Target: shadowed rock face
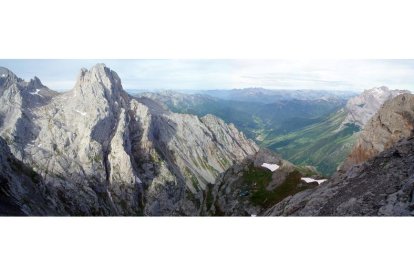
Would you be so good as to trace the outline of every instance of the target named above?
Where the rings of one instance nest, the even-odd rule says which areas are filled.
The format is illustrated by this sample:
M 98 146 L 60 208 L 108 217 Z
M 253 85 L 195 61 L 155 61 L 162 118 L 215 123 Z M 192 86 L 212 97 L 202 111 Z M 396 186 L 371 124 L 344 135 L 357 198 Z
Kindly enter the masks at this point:
M 48 195 L 50 192 L 44 185 L 42 177 L 13 156 L 4 140 L 0 137 L 0 215 L 24 216 L 25 215 L 53 215 L 58 214 L 50 207 L 50 203 L 48 200 Z
M 386 102 L 380 110 L 369 120 L 364 129 L 360 134 L 354 147 L 341 169 L 346 170 L 355 164 L 359 164 L 375 156 L 379 153 L 392 146 L 401 139 L 410 137 L 413 135 L 414 123 L 414 95 L 410 94 L 402 94 Z
M 119 76 L 103 64 L 99 64 L 88 70 L 82 69 L 73 89 L 64 93 L 57 93 L 42 85 L 38 78 L 26 83 L 4 68 L 0 73 L 8 76 L 0 80 L 0 135 L 7 143 L 12 154 L 42 177 L 43 186 L 48 192 L 48 206 L 51 211 L 47 214 L 72 215 L 195 215 L 200 213 L 205 187 L 232 165 L 257 152 L 258 147 L 234 127 L 211 115 L 200 118 L 196 116 L 172 113 L 161 105 L 149 99 L 132 97 L 123 90 Z M 33 184 L 34 189 L 41 188 Z

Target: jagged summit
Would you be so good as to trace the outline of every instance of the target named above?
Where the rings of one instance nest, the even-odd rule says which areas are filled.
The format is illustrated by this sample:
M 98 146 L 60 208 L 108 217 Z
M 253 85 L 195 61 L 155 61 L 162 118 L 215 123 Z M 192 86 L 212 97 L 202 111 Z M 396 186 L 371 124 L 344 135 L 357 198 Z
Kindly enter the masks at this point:
M 125 98 L 126 94 L 121 84 L 121 80 L 116 72 L 107 67 L 102 63 L 98 63 L 89 70 L 82 68 L 79 75 L 74 88 L 72 92 L 76 95 L 80 95 L 88 97 L 90 95 L 94 97 L 104 96 L 106 98 L 111 101 L 116 100 L 121 97 Z
M 40 79 L 36 76 L 31 79 L 27 81 L 17 76 L 10 70 L 4 67 L 0 67 L 0 96 L 5 95 L 9 95 L 5 97 L 15 98 L 14 101 L 16 102 L 20 102 L 22 106 L 27 107 L 32 107 L 40 105 L 45 103 L 49 101 L 54 96 L 58 95 L 58 92 L 53 91 L 43 84 Z M 0 108 L 3 112 L 8 107 L 4 106 Z
M 38 94 L 38 93 L 40 89 L 48 90 L 49 94 L 50 92 L 54 93 L 50 89 L 45 86 L 37 76 L 35 76 L 31 79 L 29 81 L 25 81 L 24 79 L 18 77 L 10 70 L 4 67 L 0 67 L 0 86 L 1 90 L 5 90 L 13 85 L 16 85 L 15 90 L 16 91 L 25 91 L 30 93 L 34 93 Z
M 48 89 L 41 81 L 36 75 L 33 79 L 29 79 L 31 80 L 27 83 L 26 89 L 32 93 L 36 93 L 37 92 L 41 89 Z
M 29 84 L 31 84 L 37 88 L 39 87 L 43 87 L 44 86 L 41 81 L 36 75 L 34 78 L 29 81 Z
M 77 80 L 77 84 L 83 84 L 89 82 L 97 82 L 103 85 L 108 88 L 114 87 L 123 90 L 122 86 L 121 81 L 117 73 L 102 63 L 98 63 L 89 70 L 82 68 Z
M 5 81 L 6 80 L 10 82 L 11 83 L 18 83 L 22 85 L 31 86 L 35 86 L 36 88 L 45 87 L 37 76 L 35 76 L 27 82 L 26 82 L 21 78 L 20 78 L 13 72 L 7 68 L 3 67 L 0 67 L 0 83 Z

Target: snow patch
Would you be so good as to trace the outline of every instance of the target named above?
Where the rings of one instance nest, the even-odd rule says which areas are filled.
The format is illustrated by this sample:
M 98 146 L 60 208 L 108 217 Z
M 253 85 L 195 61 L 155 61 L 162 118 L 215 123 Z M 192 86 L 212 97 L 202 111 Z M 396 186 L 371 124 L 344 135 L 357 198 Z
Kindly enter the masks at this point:
M 280 166 L 279 166 L 276 164 L 263 163 L 261 166 L 266 168 L 273 172 L 277 170 Z
M 76 110 L 74 111 L 80 114 L 80 115 L 84 116 L 88 115 L 84 112 L 82 112 L 78 110 Z
M 35 95 L 42 97 L 43 97 L 43 96 L 39 94 L 40 90 L 41 89 L 37 89 L 33 92 L 29 92 L 30 94 Z
M 8 75 L 5 74 L 2 74 L 1 77 L 4 78 Z
M 301 180 L 305 181 L 307 183 L 317 182 L 318 184 L 319 185 L 324 182 L 328 180 L 326 179 L 317 180 L 315 179 L 306 177 L 302 177 Z

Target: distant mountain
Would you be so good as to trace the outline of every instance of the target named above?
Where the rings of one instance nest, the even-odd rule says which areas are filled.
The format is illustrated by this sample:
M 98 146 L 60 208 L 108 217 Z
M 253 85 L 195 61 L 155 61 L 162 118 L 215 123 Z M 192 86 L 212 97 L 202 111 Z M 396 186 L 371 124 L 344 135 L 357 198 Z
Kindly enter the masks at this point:
M 359 95 L 350 99 L 347 103 L 345 109 L 347 113 L 347 116 L 344 121 L 344 124 L 354 124 L 362 128 L 368 121 L 378 110 L 384 102 L 404 93 L 411 93 L 406 90 L 391 90 L 384 86 L 381 87 L 373 88 L 365 91 Z
M 336 99 L 347 99 L 353 96 L 357 95 L 357 93 L 352 91 L 341 91 L 319 90 L 300 90 L 278 89 L 250 88 L 246 88 L 242 89 L 220 90 L 208 90 L 192 91 L 191 93 L 211 96 L 216 98 L 235 101 L 253 102 L 264 103 L 271 103 L 286 100 L 290 100 L 294 99 L 299 100 L 319 100 L 323 99 L 328 100 L 333 98 Z

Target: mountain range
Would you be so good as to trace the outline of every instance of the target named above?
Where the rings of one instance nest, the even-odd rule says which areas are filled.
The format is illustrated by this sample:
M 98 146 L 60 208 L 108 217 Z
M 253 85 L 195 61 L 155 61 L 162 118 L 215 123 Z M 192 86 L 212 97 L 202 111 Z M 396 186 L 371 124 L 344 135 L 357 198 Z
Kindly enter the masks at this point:
M 119 75 L 103 64 L 98 64 L 90 69 L 81 69 L 73 89 L 60 93 L 49 89 L 36 77 L 27 82 L 5 68 L 0 68 L 0 215 L 146 215 L 150 216 L 171 215 L 369 215 L 409 215 L 412 197 L 398 197 L 411 189 L 411 184 L 404 184 L 411 176 L 410 168 L 398 168 L 409 165 L 411 154 L 413 96 L 407 91 L 394 91 L 384 87 L 368 90 L 354 99 L 350 93 L 329 94 L 307 91 L 270 91 L 259 89 L 237 91 L 237 100 L 214 96 L 215 92 L 188 95 L 174 92 L 129 94 L 124 90 Z M 386 183 L 376 178 L 376 185 L 371 184 L 374 178 L 368 178 L 368 171 L 380 171 L 384 157 L 397 178 Z M 363 195 L 374 193 L 369 205 L 365 206 Z M 345 160 L 339 171 L 335 170 Z
M 162 103 L 168 108 L 179 113 L 188 113 L 203 116 L 207 114 L 213 114 L 234 125 L 260 146 L 270 149 L 282 155 L 282 157 L 296 164 L 316 166 L 317 170 L 328 176 L 333 174 L 349 154 L 358 134 L 369 118 L 373 116 L 384 102 L 402 93 L 410 93 L 405 90 L 390 90 L 385 86 L 366 90 L 360 96 L 350 92 L 299 90 L 288 91 L 280 90 L 252 89 L 201 91 L 200 94 L 186 94 L 172 91 L 139 93 L 137 97 L 148 97 Z

